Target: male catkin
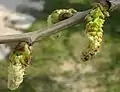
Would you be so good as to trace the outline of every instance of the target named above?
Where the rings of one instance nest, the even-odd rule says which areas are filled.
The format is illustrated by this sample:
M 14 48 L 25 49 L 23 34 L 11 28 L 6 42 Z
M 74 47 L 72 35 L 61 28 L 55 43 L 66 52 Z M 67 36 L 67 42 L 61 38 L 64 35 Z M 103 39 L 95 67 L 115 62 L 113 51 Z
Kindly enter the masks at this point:
M 81 58 L 84 62 L 85 61 L 89 60 L 94 57 L 99 50 L 102 40 L 103 36 L 103 25 L 105 21 L 105 17 L 108 16 L 108 13 L 106 8 L 99 4 L 97 4 L 97 6 L 91 10 L 89 14 L 87 15 L 85 19 L 86 21 L 86 27 L 85 31 L 89 40 L 89 42 L 87 47 L 82 53 Z
M 76 13 L 78 12 L 74 9 L 72 8 L 70 9 L 58 9 L 52 12 L 48 17 L 47 21 L 48 25 L 51 25 L 66 19 L 71 17 Z
M 31 59 L 31 48 L 26 42 L 22 42 L 18 44 L 13 52 L 10 57 L 10 63 L 8 69 L 8 87 L 10 90 L 14 90 L 18 88 L 19 86 L 23 81 L 24 75 L 25 75 L 25 71 L 27 67 L 28 66 Z
M 47 20 L 48 26 L 59 22 L 66 19 L 71 17 L 76 13 L 78 12 L 74 9 L 72 8 L 68 9 L 58 9 L 54 11 L 49 15 Z M 62 34 L 62 32 L 58 33 L 54 35 L 51 36 L 53 39 L 61 36 Z

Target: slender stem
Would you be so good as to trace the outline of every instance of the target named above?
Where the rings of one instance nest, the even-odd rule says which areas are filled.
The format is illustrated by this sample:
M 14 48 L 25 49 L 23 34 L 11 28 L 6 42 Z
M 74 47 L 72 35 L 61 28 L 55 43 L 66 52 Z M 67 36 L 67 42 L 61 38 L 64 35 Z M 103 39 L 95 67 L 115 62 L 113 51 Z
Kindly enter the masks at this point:
M 49 36 L 56 33 L 61 31 L 66 28 L 74 25 L 78 23 L 79 22 L 81 22 L 90 10 L 86 10 L 88 11 L 79 12 L 73 16 L 67 19 L 53 25 L 42 29 L 43 30 L 39 30 L 32 32 L 20 34 L 10 35 L 0 36 L 0 44 L 14 42 L 26 41 L 30 43 L 32 43 L 36 41 L 38 39 L 42 40 L 44 38 L 47 36 Z M 115 8 L 116 6 L 120 5 L 120 1 L 118 0 L 99 0 L 97 1 L 101 1 L 105 2 L 107 1 L 111 3 L 112 7 L 112 8 L 111 10 Z
M 38 31 L 35 31 L 32 37 L 33 37 L 32 40 L 33 41 L 37 40 L 39 37 L 40 40 L 45 37 L 48 36 L 52 35 L 53 34 L 57 33 L 61 31 L 63 31 L 63 29 L 64 29 L 77 24 L 81 22 L 87 14 L 89 11 L 88 9 L 88 11 L 80 12 L 79 12 L 72 17 L 71 17 L 68 19 L 62 21 L 53 25 L 46 28 L 41 31 L 42 30 Z
M 45 28 L 41 29 L 43 30 L 39 30 L 32 32 L 31 32 L 20 34 L 10 35 L 0 36 L 0 44 L 14 42 L 26 41 L 30 43 L 32 43 L 38 39 L 40 39 L 40 40 L 45 37 L 61 31 L 63 31 L 61 30 L 76 24 L 82 20 L 89 11 L 90 10 L 87 11 L 79 12 L 77 13 L 73 16 L 72 17 L 62 21 L 51 26 L 49 26 Z

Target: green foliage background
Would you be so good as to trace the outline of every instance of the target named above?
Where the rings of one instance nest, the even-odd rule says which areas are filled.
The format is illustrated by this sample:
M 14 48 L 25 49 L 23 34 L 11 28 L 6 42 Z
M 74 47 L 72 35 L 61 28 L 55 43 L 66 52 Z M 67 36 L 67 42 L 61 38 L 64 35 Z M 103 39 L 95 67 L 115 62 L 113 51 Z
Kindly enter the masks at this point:
M 61 37 L 59 37 L 53 38 L 53 36 L 45 38 L 45 39 L 35 44 L 34 45 L 33 54 L 33 58 L 31 64 L 28 69 L 27 73 L 25 76 L 24 81 L 21 85 L 20 88 L 14 91 L 11 91 L 7 89 L 7 70 L 8 62 L 0 62 L 0 92 L 120 92 L 120 17 L 119 19 L 120 13 L 120 8 L 119 8 L 113 12 L 110 13 L 110 17 L 107 20 L 104 26 L 104 38 L 100 53 L 93 59 L 85 63 L 81 62 L 80 59 L 80 54 L 84 46 L 86 41 L 84 31 L 84 23 L 82 23 L 64 30 L 64 32 L 61 32 Z M 34 13 L 37 14 L 38 19 L 29 30 L 25 32 L 34 31 L 40 29 L 47 26 L 46 21 L 48 14 L 50 14 L 53 10 L 61 8 L 74 8 L 78 10 L 85 10 L 92 7 L 93 2 L 90 0 L 46 0 L 45 8 L 43 12 Z M 45 16 L 41 16 L 42 13 Z M 67 70 L 63 69 L 65 68 L 69 69 Z

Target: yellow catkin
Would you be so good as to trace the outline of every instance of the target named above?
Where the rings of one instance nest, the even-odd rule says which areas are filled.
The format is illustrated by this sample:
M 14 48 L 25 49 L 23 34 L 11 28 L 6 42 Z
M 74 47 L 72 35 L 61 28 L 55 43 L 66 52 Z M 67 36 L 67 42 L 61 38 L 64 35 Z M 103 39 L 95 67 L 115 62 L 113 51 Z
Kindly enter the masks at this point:
M 48 25 L 51 25 L 66 19 L 74 15 L 77 11 L 75 9 L 71 8 L 69 9 L 58 9 L 52 12 L 48 17 L 47 21 Z
M 8 89 L 13 90 L 17 89 L 19 86 L 23 81 L 24 76 L 25 74 L 25 70 L 26 68 L 19 62 L 18 62 L 14 65 L 10 63 L 9 67 L 8 68 L 8 74 L 9 72 L 8 77 Z
M 31 59 L 31 49 L 29 45 L 25 42 L 22 42 L 18 44 L 13 52 L 10 57 L 10 60 L 8 70 L 8 89 L 13 90 L 17 89 L 19 86 L 23 81 L 23 80 L 25 73 L 27 67 Z
M 106 14 L 108 14 L 107 10 L 101 5 L 99 3 L 95 8 L 94 7 L 86 17 L 85 19 L 86 21 L 86 27 L 85 31 L 88 39 L 89 41 L 87 48 L 83 51 L 81 57 L 82 61 L 86 61 L 89 60 L 95 56 L 99 50 L 103 37 L 103 30 L 102 28 L 105 21 Z
M 68 9 L 58 9 L 52 12 L 48 17 L 47 22 L 48 26 L 52 25 L 53 24 L 57 23 L 61 21 L 71 17 L 76 13 L 78 12 L 74 9 L 72 8 Z M 62 32 L 58 33 L 54 35 L 50 36 L 53 38 L 51 39 L 55 39 L 61 36 L 62 36 Z

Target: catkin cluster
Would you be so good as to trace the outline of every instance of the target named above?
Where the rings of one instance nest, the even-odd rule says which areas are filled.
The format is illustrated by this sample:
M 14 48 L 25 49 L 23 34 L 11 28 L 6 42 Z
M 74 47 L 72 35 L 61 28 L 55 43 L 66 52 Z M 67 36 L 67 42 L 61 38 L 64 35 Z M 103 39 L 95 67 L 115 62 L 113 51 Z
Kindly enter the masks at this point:
M 85 49 L 82 53 L 81 58 L 84 62 L 85 61 L 89 60 L 95 56 L 98 51 L 99 53 L 99 49 L 103 38 L 103 25 L 105 21 L 105 17 L 110 15 L 109 14 L 107 11 L 102 5 L 98 4 L 95 8 L 94 7 L 86 17 L 85 19 L 86 21 L 86 27 L 85 31 L 87 36 L 89 40 L 89 42 L 87 48 L 85 48 Z
M 23 82 L 23 78 L 25 74 L 26 67 L 29 65 L 31 58 L 31 48 L 26 42 L 22 42 L 18 44 L 13 52 L 10 57 L 10 63 L 8 69 L 8 87 L 10 90 L 14 90 L 18 88 L 21 83 Z

